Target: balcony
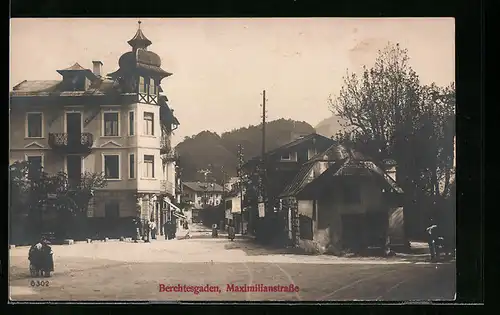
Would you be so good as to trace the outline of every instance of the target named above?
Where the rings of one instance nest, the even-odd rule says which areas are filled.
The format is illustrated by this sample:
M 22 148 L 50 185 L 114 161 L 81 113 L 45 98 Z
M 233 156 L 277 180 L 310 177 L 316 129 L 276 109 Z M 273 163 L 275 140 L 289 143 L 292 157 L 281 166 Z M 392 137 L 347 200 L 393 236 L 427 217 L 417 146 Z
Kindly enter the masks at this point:
M 65 133 L 49 133 L 49 145 L 52 149 L 57 151 L 63 154 L 88 154 L 91 152 L 93 143 L 94 142 L 93 135 L 89 133 L 76 134 L 76 135 Z
M 169 134 L 168 136 L 162 135 L 160 142 L 160 154 L 165 154 L 169 153 L 172 149 L 171 142 L 171 138 Z
M 160 189 L 162 194 L 166 194 L 171 196 L 174 197 L 175 195 L 175 188 L 173 183 L 167 180 L 161 180 L 160 183 Z
M 182 194 L 182 184 L 177 185 L 175 186 L 175 190 L 176 194 Z
M 168 152 L 161 153 L 161 158 L 164 164 L 170 162 L 177 161 L 179 157 L 177 152 L 176 152 L 172 150 Z

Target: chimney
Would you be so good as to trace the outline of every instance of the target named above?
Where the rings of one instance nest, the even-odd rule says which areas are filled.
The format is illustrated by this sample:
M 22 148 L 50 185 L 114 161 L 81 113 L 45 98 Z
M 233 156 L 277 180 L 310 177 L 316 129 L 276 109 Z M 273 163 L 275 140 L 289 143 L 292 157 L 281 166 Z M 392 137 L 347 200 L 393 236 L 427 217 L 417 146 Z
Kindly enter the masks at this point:
M 98 77 L 102 76 L 101 75 L 101 68 L 103 64 L 101 61 L 92 61 L 93 65 L 93 73 Z

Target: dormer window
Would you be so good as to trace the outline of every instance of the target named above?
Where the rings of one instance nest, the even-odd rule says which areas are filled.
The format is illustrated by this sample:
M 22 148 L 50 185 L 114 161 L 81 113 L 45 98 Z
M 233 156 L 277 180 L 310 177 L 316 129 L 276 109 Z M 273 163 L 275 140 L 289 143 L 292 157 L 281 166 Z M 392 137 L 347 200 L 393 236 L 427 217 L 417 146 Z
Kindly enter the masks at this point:
M 86 80 L 85 76 L 77 74 L 72 74 L 74 75 L 69 75 L 65 76 L 63 80 L 64 80 L 66 88 L 69 91 L 85 91 L 86 81 Z
M 77 63 L 68 68 L 61 70 L 56 71 L 63 76 L 64 91 L 85 91 L 89 86 L 92 81 L 96 79 L 96 76 L 89 69 L 85 69 Z

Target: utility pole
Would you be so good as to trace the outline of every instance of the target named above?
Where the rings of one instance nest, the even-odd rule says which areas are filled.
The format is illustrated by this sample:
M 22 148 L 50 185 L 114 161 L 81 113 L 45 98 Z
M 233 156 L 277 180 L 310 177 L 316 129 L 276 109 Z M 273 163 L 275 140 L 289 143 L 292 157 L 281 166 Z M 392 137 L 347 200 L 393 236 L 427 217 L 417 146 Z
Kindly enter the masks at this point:
M 204 169 L 200 170 L 197 172 L 204 175 L 204 182 L 207 183 L 207 176 L 212 173 L 211 170 L 207 169 Z
M 243 183 L 244 179 L 243 168 L 244 160 L 243 147 L 240 143 L 238 146 L 238 176 L 239 184 L 238 182 L 239 189 L 240 203 L 241 219 L 243 219 L 243 205 L 244 207 L 243 200 Z M 243 220 L 241 220 L 241 224 L 243 224 Z M 241 226 L 241 233 L 243 232 Z
M 265 130 L 266 124 L 266 117 L 267 113 L 266 108 L 266 102 L 265 91 L 264 89 L 262 96 L 263 94 L 262 110 L 263 108 L 262 115 L 262 157 L 263 159 L 265 154 L 266 148 L 265 142 L 266 128 Z
M 207 175 L 213 173 L 208 169 L 201 169 L 203 170 L 199 170 L 198 173 L 203 174 L 204 178 L 204 181 L 203 186 L 205 187 L 204 192 L 203 205 L 206 206 L 207 204 L 207 188 L 209 188 L 205 185 L 207 185 Z
M 266 98 L 266 92 L 267 91 L 263 90 L 263 100 L 261 105 L 262 109 L 262 146 L 261 151 L 262 149 L 261 155 L 262 153 L 261 160 L 261 170 L 260 168 L 261 174 L 261 195 L 262 199 L 261 202 L 265 202 L 266 194 L 267 183 L 266 182 L 266 155 L 265 157 L 266 149 L 266 120 L 267 116 L 266 103 L 267 99 Z
M 227 174 L 226 173 L 224 170 L 224 166 L 221 166 L 222 183 L 223 193 L 223 198 L 225 197 L 225 193 L 226 193 L 225 189 L 226 179 Z
M 260 192 L 258 197 L 258 201 L 259 209 L 262 204 L 264 207 L 264 217 L 266 212 L 267 196 L 267 189 L 266 168 L 267 164 L 266 157 L 266 121 L 267 115 L 266 104 L 266 100 L 267 102 L 265 90 L 263 90 L 262 97 L 263 95 L 262 108 L 262 148 L 260 165 L 259 170 L 259 187 Z M 256 235 L 260 240 L 261 236 L 265 238 L 265 225 L 262 225 L 261 221 L 256 228 Z M 260 214 L 257 216 L 260 217 Z

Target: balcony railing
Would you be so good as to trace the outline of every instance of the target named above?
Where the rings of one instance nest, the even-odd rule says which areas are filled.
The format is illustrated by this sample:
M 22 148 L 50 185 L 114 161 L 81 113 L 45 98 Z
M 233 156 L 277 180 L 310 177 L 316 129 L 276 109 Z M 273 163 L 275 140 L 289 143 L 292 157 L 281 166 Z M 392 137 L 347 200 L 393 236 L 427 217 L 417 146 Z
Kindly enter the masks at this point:
M 94 141 L 92 133 L 73 134 L 63 133 L 49 133 L 49 144 L 52 149 L 60 151 L 66 154 L 86 154 L 90 153 Z
M 162 193 L 168 194 L 172 196 L 175 196 L 175 190 L 174 185 L 171 181 L 165 180 L 161 180 L 160 183 L 160 188 Z
M 169 150 L 171 151 L 161 153 L 161 158 L 164 164 L 165 163 L 175 161 L 177 161 L 179 157 L 177 152 L 173 150 Z
M 180 185 L 175 185 L 175 190 L 176 194 L 182 194 L 182 184 L 178 184 Z

